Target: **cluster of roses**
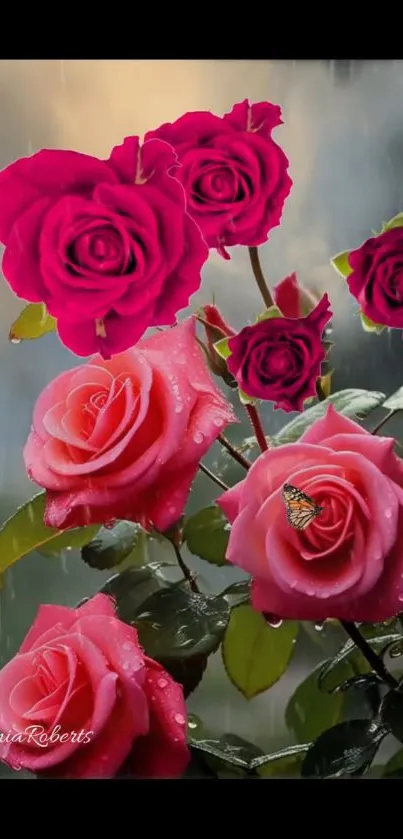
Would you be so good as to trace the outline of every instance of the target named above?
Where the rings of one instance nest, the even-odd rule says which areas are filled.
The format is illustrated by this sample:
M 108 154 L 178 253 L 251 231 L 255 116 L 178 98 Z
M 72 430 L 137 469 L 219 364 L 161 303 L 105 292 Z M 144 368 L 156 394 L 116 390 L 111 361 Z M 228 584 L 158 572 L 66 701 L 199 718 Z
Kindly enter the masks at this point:
M 212 247 L 228 260 L 228 249 L 236 244 L 254 249 L 267 240 L 270 230 L 279 224 L 291 184 L 286 157 L 270 135 L 282 119 L 278 106 L 244 101 L 223 117 L 193 112 L 146 135 L 142 145 L 137 137 L 126 138 L 105 161 L 68 151 L 44 151 L 13 163 L 0 174 L 0 240 L 4 243 L 3 274 L 15 293 L 26 301 L 43 303 L 56 322 L 60 340 L 80 357 L 95 353 L 87 363 L 59 375 L 37 399 L 24 457 L 29 476 L 46 490 L 45 524 L 62 529 L 123 518 L 138 522 L 146 529 L 167 530 L 181 517 L 201 459 L 235 415 L 211 376 L 197 339 L 193 317 L 178 324 L 175 319 L 201 285 L 200 272 Z M 403 466 L 393 453 L 393 439 L 375 438 L 331 409 L 297 443 L 262 452 L 244 479 L 217 500 L 233 526 L 226 559 L 253 575 L 252 602 L 255 608 L 287 618 L 315 620 L 331 617 L 369 621 L 384 620 L 399 610 L 403 597 Z M 140 649 L 135 629 L 117 620 L 112 602 L 99 594 L 77 610 L 44 605 L 17 655 L 0 673 L 0 730 L 22 732 L 28 724 L 39 722 L 49 728 L 87 722 L 93 736 L 85 747 L 70 740 L 43 751 L 13 741 L 0 743 L 0 756 L 14 767 L 84 777 L 112 775 L 126 765 L 129 775 L 180 775 L 188 761 L 185 706 L 181 687 Z M 301 293 L 294 275 L 276 286 L 274 301 L 256 321 L 236 334 L 211 305 L 204 308 L 210 366 L 219 375 L 231 373 L 244 397 L 270 399 L 282 410 L 302 410 L 304 401 L 313 394 L 325 355 L 322 333 L 331 316 L 327 294 L 318 302 Z M 396 224 L 355 252 L 334 258 L 369 323 L 402 327 L 401 228 Z M 287 526 L 280 490 L 286 480 L 299 487 L 324 508 L 324 513 L 302 534 Z M 149 337 L 143 337 L 149 327 L 165 327 Z

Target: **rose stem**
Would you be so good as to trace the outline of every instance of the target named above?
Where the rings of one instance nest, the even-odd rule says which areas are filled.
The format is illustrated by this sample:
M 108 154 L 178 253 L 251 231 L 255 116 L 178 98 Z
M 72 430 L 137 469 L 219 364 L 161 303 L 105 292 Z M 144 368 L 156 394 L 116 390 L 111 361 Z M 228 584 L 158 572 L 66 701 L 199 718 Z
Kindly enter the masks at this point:
M 189 584 L 191 590 L 195 593 L 200 593 L 194 574 L 190 571 L 182 557 L 180 550 L 180 546 L 182 542 L 182 535 L 180 526 L 176 526 L 167 538 L 168 538 L 172 545 L 174 550 L 179 567 L 185 579 Z
M 259 289 L 267 308 L 269 308 L 274 305 L 273 299 L 264 276 L 261 266 L 257 247 L 249 247 L 248 249 L 253 273 Z
M 391 419 L 394 414 L 398 412 L 399 409 L 391 409 L 386 415 L 376 426 L 371 433 L 373 435 L 377 433 L 383 426 L 385 424 Z
M 372 670 L 376 672 L 381 679 L 393 689 L 398 689 L 398 683 L 394 677 L 389 673 L 382 660 L 369 645 L 359 630 L 355 623 L 346 621 L 341 621 L 341 624 L 348 635 L 361 652 L 366 659 Z
M 200 461 L 199 465 L 199 469 L 205 474 L 221 488 L 226 491 L 230 488 L 227 485 L 217 476 L 211 471 L 202 463 Z
M 220 434 L 218 439 L 221 444 L 229 453 L 233 458 L 236 461 L 247 470 L 252 466 L 251 462 L 238 451 L 230 442 L 224 435 Z
M 259 446 L 262 453 L 268 449 L 268 446 L 262 425 L 261 419 L 255 406 L 250 404 L 246 404 L 245 407 L 248 414 Z

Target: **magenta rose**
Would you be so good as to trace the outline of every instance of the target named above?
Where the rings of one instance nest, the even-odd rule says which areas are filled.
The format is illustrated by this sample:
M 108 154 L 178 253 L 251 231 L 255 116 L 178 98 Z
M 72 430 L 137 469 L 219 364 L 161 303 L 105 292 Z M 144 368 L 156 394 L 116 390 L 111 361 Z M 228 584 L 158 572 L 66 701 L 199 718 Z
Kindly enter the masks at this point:
M 181 167 L 175 174 L 186 190 L 189 211 L 199 226 L 209 247 L 218 249 L 224 257 L 229 258 L 224 247 L 237 245 L 256 246 L 266 241 L 270 230 L 280 224 L 284 203 L 291 189 L 292 181 L 288 174 L 288 161 L 283 151 L 272 139 L 272 130 L 282 123 L 280 107 L 267 102 L 251 104 L 247 99 L 233 107 L 231 112 L 219 118 L 210 112 L 188 112 L 173 123 L 167 123 L 146 134 L 145 139 L 159 138 L 171 144 L 177 152 Z
M 197 226 L 185 210 L 184 189 L 170 173 L 177 164 L 175 152 L 165 142 L 154 140 L 140 146 L 138 137 L 129 137 L 104 160 L 70 151 L 43 150 L 29 158 L 17 160 L 0 173 L 0 241 L 6 246 L 2 265 L 5 278 L 17 296 L 31 302 L 43 302 L 51 315 L 57 319 L 57 329 L 62 343 L 81 357 L 98 351 L 105 359 L 135 344 L 148 327 L 173 324 L 177 312 L 188 305 L 189 298 L 201 285 L 200 271 L 208 255 L 208 250 Z
M 285 278 L 273 288 L 273 296 L 275 304 L 280 310 L 284 317 L 293 318 L 304 317 L 317 306 L 318 298 L 311 291 L 298 282 L 296 274 L 294 273 Z
M 0 759 L 11 767 L 63 778 L 112 778 L 127 759 L 133 777 L 177 777 L 183 774 L 190 758 L 186 742 L 186 709 L 182 689 L 161 666 L 146 656 L 139 644 L 136 630 L 116 617 L 112 600 L 102 594 L 98 594 L 77 609 L 53 605 L 42 605 L 18 652 L 0 671 Z
M 227 341 L 231 353 L 227 360 L 227 367 L 237 381 L 240 387 L 248 396 L 274 402 L 276 407 L 286 411 L 302 411 L 304 400 L 316 394 L 316 381 L 321 372 L 321 365 L 325 358 L 326 353 L 322 343 L 322 333 L 332 314 L 327 294 L 325 294 L 315 308 L 305 317 L 293 318 L 277 317 L 264 319 L 253 325 L 245 327 L 236 335 Z
M 272 613 L 282 618 L 315 621 L 331 618 L 354 621 L 379 622 L 391 618 L 403 609 L 403 464 L 394 453 L 394 439 L 373 436 L 330 406 L 324 418 L 316 421 L 298 442 L 274 448 L 259 456 L 243 481 L 222 495 L 218 503 L 232 524 L 227 554 L 227 560 L 253 575 L 252 602 L 256 610 Z M 288 525 L 282 494 L 283 483 L 290 483 L 303 491 L 325 509 L 303 532 Z
M 349 290 L 357 300 L 364 315 L 375 323 L 399 329 L 403 329 L 403 227 L 396 227 L 366 241 L 357 249 L 352 251 L 348 255 L 348 262 L 352 270 L 347 279 Z
M 174 524 L 182 514 L 200 461 L 226 425 L 236 419 L 230 406 L 213 381 L 195 337 L 195 321 L 188 318 L 184 323 L 140 341 L 137 346 L 106 361 L 96 355 L 85 364 L 62 373 L 46 386 L 35 404 L 32 428 L 23 452 L 28 475 L 47 492 L 45 524 L 63 529 L 120 518 L 138 522 L 148 529 L 152 527 L 164 531 Z

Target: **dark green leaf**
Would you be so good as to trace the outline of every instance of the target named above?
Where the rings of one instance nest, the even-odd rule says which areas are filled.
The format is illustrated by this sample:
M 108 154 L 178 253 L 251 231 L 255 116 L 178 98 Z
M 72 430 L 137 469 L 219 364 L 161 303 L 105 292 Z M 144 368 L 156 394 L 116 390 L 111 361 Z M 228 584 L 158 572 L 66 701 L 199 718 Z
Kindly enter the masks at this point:
M 213 564 L 220 566 L 227 564 L 225 558 L 230 532 L 230 526 L 225 516 L 218 506 L 213 505 L 199 511 L 185 522 L 183 533 L 183 538 L 190 552 Z
M 249 578 L 248 580 L 235 582 L 226 588 L 221 594 L 221 595 L 228 603 L 231 608 L 242 604 L 249 603 L 250 599 L 250 591 L 251 581 Z
M 220 764 L 229 765 L 245 772 L 249 771 L 251 763 L 254 759 L 262 756 L 263 752 L 253 744 L 233 734 L 224 734 L 218 739 L 213 738 L 197 739 L 190 736 L 189 741 L 193 749 L 204 753 L 214 760 L 209 763 L 217 770 L 220 771 Z
M 161 574 L 161 570 L 166 563 L 151 563 L 145 567 L 131 568 L 110 578 L 103 586 L 100 591 L 114 598 L 117 606 L 117 613 L 120 619 L 128 624 L 132 624 L 138 611 L 146 600 L 155 592 L 170 585 Z
M 318 675 L 318 683 L 321 690 L 332 692 L 337 685 L 354 675 L 351 671 L 346 673 L 345 664 L 354 659 L 354 664 L 359 666 L 360 674 L 367 672 L 370 668 L 357 649 L 353 641 L 349 639 L 337 654 L 333 658 L 328 660 L 320 667 Z M 368 642 L 375 652 L 383 652 L 389 645 L 402 640 L 402 634 L 398 632 L 391 632 L 386 629 L 383 635 L 380 628 L 377 635 L 372 635 L 361 629 Z
M 341 694 L 329 695 L 320 690 L 318 684 L 318 668 L 316 668 L 297 688 L 288 703 L 285 713 L 285 719 L 287 726 L 293 733 L 298 741 L 306 742 L 314 740 L 327 729 L 332 727 L 340 720 L 342 715 L 344 698 Z
M 100 570 L 110 569 L 117 566 L 134 551 L 133 564 L 140 565 L 144 564 L 146 545 L 148 536 L 140 525 L 127 521 L 120 521 L 111 528 L 102 527 L 94 538 L 81 550 L 81 555 L 86 564 L 93 568 Z
M 365 674 L 357 675 L 353 676 L 335 687 L 330 693 L 334 695 L 347 692 L 351 690 L 356 690 L 371 691 L 373 688 L 382 686 L 383 684 L 382 680 L 374 673 L 367 673 Z
M 390 690 L 386 695 L 383 700 L 380 707 L 380 717 L 385 726 L 389 728 L 394 737 L 403 743 L 403 694 L 398 690 Z
M 208 655 L 217 650 L 226 629 L 229 617 L 229 605 L 221 596 L 209 596 L 199 593 L 194 593 L 179 585 L 173 585 L 152 595 L 142 606 L 135 618 L 135 624 L 138 630 L 140 641 L 149 656 L 158 660 L 177 658 L 183 660 L 199 655 Z
M 251 762 L 250 769 L 257 771 L 260 777 L 266 778 L 271 777 L 287 777 L 299 775 L 301 764 L 311 744 L 309 743 L 291 746 L 273 753 L 254 758 Z
M 387 763 L 384 768 L 382 778 L 403 778 L 403 749 L 399 749 L 391 759 Z
M 98 529 L 98 525 L 86 528 L 76 528 L 69 531 L 46 527 L 43 521 L 45 509 L 45 493 L 40 493 L 19 508 L 0 528 L 0 574 L 4 573 L 14 562 L 34 551 L 43 551 L 47 548 L 52 548 L 52 552 L 57 553 L 67 547 L 80 547 L 93 537 Z
M 383 404 L 383 407 L 388 410 L 403 410 L 403 387 L 400 387 L 396 392 L 389 397 L 387 399 Z
M 331 403 L 340 414 L 355 419 L 362 419 L 369 415 L 375 408 L 383 404 L 386 397 L 382 392 L 354 389 L 347 389 L 332 394 L 325 400 L 304 411 L 284 427 L 271 440 L 276 445 L 282 445 L 297 441 L 308 428 L 318 419 L 324 416 Z
M 164 659 L 160 657 L 159 661 L 164 668 L 168 671 L 175 681 L 182 685 L 185 698 L 187 698 L 196 688 L 202 679 L 208 663 L 208 656 L 204 654 L 199 654 L 185 659 L 181 659 L 172 657 Z
M 18 342 L 28 339 L 36 339 L 56 329 L 56 321 L 53 317 L 49 315 L 43 303 L 34 303 L 26 306 L 22 311 L 16 321 L 12 324 L 9 334 L 9 340 L 12 342 Z
M 364 774 L 371 764 L 383 739 L 387 733 L 386 729 L 369 720 L 356 719 L 347 722 L 343 722 L 324 732 L 315 742 L 308 751 L 301 768 L 301 775 L 305 778 L 327 778 L 347 776 L 356 776 Z
M 294 621 L 284 621 L 280 627 L 275 629 L 269 626 L 263 616 L 248 605 L 240 605 L 233 609 L 222 647 L 223 662 L 229 678 L 245 697 L 249 699 L 266 690 L 278 681 L 287 668 L 293 649 L 298 630 L 298 623 Z

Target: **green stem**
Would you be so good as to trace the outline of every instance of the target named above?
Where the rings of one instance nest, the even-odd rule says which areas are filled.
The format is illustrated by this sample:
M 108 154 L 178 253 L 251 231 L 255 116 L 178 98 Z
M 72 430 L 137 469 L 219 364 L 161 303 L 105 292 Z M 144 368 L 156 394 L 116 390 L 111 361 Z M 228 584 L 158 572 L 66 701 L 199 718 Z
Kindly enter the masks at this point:
M 386 415 L 376 426 L 371 433 L 373 435 L 377 433 L 383 426 L 385 424 L 397 413 L 399 409 L 391 409 Z
M 248 249 L 253 273 L 260 292 L 267 308 L 269 308 L 274 305 L 273 299 L 262 270 L 259 257 L 258 248 L 256 247 L 249 247 Z
M 182 541 L 181 531 L 179 527 L 176 527 L 170 534 L 168 537 L 173 547 L 179 567 L 185 579 L 189 584 L 191 590 L 195 593 L 200 593 L 194 574 L 190 570 L 187 566 L 180 552 L 180 548 Z

